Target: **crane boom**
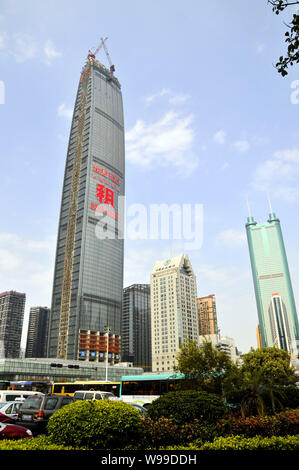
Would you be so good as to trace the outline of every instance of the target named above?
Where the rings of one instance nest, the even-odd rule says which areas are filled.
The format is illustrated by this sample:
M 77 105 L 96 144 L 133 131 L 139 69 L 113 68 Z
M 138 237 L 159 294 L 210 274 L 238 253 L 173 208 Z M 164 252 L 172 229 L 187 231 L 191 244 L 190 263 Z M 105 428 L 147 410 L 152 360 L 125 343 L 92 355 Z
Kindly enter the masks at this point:
M 112 63 L 108 50 L 106 46 L 105 42 L 107 38 L 106 37 L 104 41 L 103 38 L 101 38 L 102 42 L 101 44 L 103 45 L 105 51 L 110 67 L 110 71 L 113 76 L 113 72 L 115 71 L 115 67 Z
M 101 42 L 100 44 L 94 53 L 95 57 L 103 45 L 105 48 L 105 42 L 108 38 L 106 37 L 105 39 L 101 38 Z
M 92 57 L 94 59 L 97 54 L 102 47 L 104 48 L 106 54 L 110 67 L 110 72 L 112 76 L 115 70 L 115 66 L 112 63 L 108 50 L 105 43 L 108 38 L 107 37 L 105 38 L 101 38 L 101 42 L 93 54 L 89 49 L 89 52 L 88 57 Z

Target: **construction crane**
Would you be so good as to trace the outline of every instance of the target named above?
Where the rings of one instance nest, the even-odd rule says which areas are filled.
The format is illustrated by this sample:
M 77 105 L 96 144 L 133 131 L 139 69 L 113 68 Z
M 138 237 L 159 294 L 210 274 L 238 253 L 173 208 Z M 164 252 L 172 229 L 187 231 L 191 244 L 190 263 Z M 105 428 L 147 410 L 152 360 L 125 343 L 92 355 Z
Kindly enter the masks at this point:
M 101 43 L 103 46 L 109 63 L 110 67 L 110 72 L 112 76 L 115 70 L 115 66 L 112 63 L 111 59 L 106 46 L 105 42 L 108 38 L 105 38 L 105 40 L 102 38 L 101 39 L 102 43 Z
M 93 54 L 89 49 L 89 52 L 88 57 L 92 57 L 94 60 L 96 56 L 101 48 L 103 47 L 107 57 L 109 63 L 111 76 L 114 72 L 115 71 L 115 67 L 112 63 L 107 47 L 105 43 L 108 38 L 106 36 L 105 40 L 104 38 L 101 38 L 101 42 Z

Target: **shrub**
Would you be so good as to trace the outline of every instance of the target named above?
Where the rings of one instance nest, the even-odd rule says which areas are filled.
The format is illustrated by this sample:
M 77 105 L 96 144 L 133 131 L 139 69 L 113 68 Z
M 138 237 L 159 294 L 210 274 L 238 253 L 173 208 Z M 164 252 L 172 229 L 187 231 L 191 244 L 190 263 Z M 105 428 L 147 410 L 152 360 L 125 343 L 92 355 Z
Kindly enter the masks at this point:
M 276 412 L 286 409 L 294 409 L 299 408 L 299 388 L 293 385 L 289 385 L 285 386 L 281 385 L 276 385 L 271 390 Z M 227 402 L 234 407 L 236 412 L 241 413 L 241 404 L 244 403 L 244 398 L 246 395 L 250 396 L 250 392 L 252 394 L 249 389 L 242 389 L 231 391 L 226 393 Z M 273 407 L 269 394 L 269 390 L 264 389 L 259 391 L 259 396 L 260 400 L 263 404 L 265 414 L 274 414 Z M 255 404 L 251 402 L 250 405 L 249 410 L 246 410 L 248 414 L 257 414 L 256 402 Z M 243 409 L 245 411 L 245 406 Z
M 276 396 L 282 407 L 286 408 L 293 409 L 299 408 L 299 388 L 294 385 L 290 385 L 286 386 L 278 386 L 274 387 L 273 392 L 275 396 Z
M 40 436 L 32 439 L 27 439 L 29 438 L 24 439 L 14 440 L 0 440 L 0 451 L 7 450 L 77 450 L 72 447 L 55 444 L 52 443 L 48 436 Z
M 187 390 L 182 391 L 174 391 L 163 395 L 153 402 L 148 407 L 148 416 L 155 421 L 161 417 L 170 418 L 174 420 L 178 424 L 190 423 L 196 419 L 208 423 L 213 423 L 224 416 L 226 412 L 226 408 L 223 399 L 215 394 L 201 391 Z
M 252 437 L 257 435 L 264 436 L 270 436 L 274 435 L 285 436 L 299 433 L 299 410 L 288 410 L 274 415 L 262 417 L 254 416 L 246 418 L 235 418 L 233 417 L 219 421 L 223 427 L 224 434 L 235 435 L 243 435 L 247 437 Z
M 180 430 L 179 425 L 175 423 L 173 419 L 169 418 L 162 417 L 155 421 L 151 419 L 146 417 L 141 424 L 142 436 L 138 444 L 140 449 L 149 448 L 153 448 L 158 449 L 162 446 L 179 444 L 181 442 L 179 434 Z
M 78 401 L 62 408 L 56 412 L 50 419 L 47 426 L 48 435 L 53 443 L 76 447 L 82 447 L 90 449 L 119 449 L 131 444 L 140 436 L 140 429 L 141 417 L 139 412 L 130 405 L 122 402 L 105 400 L 97 400 L 93 401 Z
M 138 442 L 138 448 L 135 444 L 134 449 L 159 449 L 166 446 L 185 445 L 195 442 L 197 445 L 207 441 L 212 440 L 217 436 L 223 435 L 223 426 L 219 423 L 213 424 L 203 423 L 196 419 L 190 423 L 178 424 L 171 418 L 160 417 L 162 418 L 155 420 L 148 418 L 143 419 L 141 425 L 142 435 Z
M 294 436 L 276 436 L 266 437 L 256 436 L 252 438 L 246 438 L 242 436 L 235 436 L 221 437 L 217 438 L 212 442 L 206 443 L 201 446 L 199 450 L 249 450 L 253 451 L 260 450 L 299 450 L 299 434 Z

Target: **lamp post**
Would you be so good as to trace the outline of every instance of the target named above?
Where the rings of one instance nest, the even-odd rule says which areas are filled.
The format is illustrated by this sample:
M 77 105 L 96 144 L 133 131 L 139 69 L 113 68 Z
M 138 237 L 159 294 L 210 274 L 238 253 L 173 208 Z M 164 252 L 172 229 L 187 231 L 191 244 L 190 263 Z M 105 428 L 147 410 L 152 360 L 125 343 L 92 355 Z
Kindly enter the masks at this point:
M 104 330 L 107 335 L 107 343 L 106 360 L 106 383 L 108 380 L 108 361 L 109 345 L 109 332 L 111 331 L 111 327 L 107 326 L 105 326 Z

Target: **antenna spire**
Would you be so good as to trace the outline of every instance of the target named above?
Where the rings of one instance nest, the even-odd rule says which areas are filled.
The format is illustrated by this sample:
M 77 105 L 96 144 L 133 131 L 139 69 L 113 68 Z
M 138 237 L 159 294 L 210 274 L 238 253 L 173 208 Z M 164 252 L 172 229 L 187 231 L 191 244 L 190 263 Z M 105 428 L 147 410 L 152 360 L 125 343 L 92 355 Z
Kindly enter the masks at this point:
M 251 211 L 248 198 L 246 195 L 246 200 L 248 211 L 248 216 L 251 217 Z
M 271 202 L 269 194 L 269 192 L 267 192 L 267 197 L 269 205 L 271 215 L 273 212 Z

